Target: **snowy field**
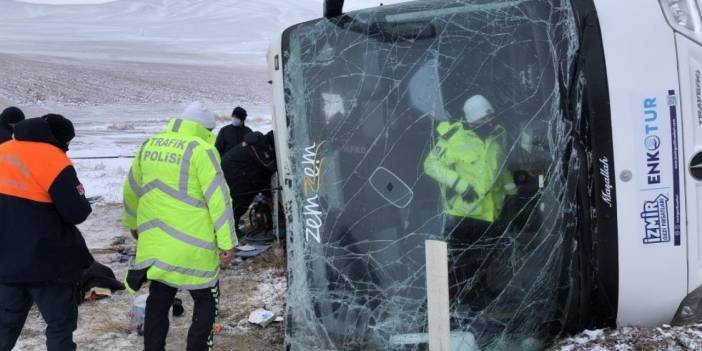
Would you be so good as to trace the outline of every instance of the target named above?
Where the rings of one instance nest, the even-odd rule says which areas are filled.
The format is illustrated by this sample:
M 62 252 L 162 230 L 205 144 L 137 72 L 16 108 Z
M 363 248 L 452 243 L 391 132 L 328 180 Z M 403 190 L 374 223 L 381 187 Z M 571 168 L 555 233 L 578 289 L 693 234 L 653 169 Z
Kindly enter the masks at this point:
M 192 100 L 202 100 L 220 117 L 220 127 L 226 124 L 233 107 L 240 104 L 249 111 L 248 125 L 255 130 L 268 131 L 271 127 L 270 91 L 265 66 L 265 52 L 270 34 L 277 31 L 279 13 L 269 11 L 274 2 L 214 1 L 115 1 L 106 4 L 71 6 L 40 5 L 0 0 L 0 15 L 3 25 L 0 35 L 0 106 L 17 105 L 30 117 L 59 112 L 74 121 L 78 133 L 69 153 L 89 196 L 99 196 L 104 199 L 94 206 L 94 214 L 80 227 L 97 260 L 110 266 L 121 280 L 129 266 L 127 254 L 134 243 L 121 226 L 121 189 L 135 151 L 148 136 L 164 129 L 169 118 L 177 115 Z M 254 260 L 237 263 L 223 273 L 221 283 L 223 295 L 219 321 L 223 330 L 217 341 L 217 350 L 282 349 L 283 326 L 280 322 L 264 329 L 247 323 L 248 314 L 258 308 L 266 308 L 281 316 L 284 310 L 286 288 L 283 253 L 280 248 Z M 75 335 L 80 350 L 139 350 L 143 342 L 131 325 L 129 314 L 133 297 L 125 293 L 119 293 L 109 299 L 80 306 L 79 328 Z M 15 350 L 45 350 L 44 323 L 34 309 Z M 173 320 L 168 350 L 183 350 L 192 307 L 190 297 L 183 296 L 187 315 Z M 290 21 L 301 17 L 315 5 L 291 14 Z M 236 30 L 237 26 L 252 28 L 257 22 L 260 30 Z M 124 157 L 92 160 L 81 159 L 87 157 Z M 267 22 L 262 19 L 263 14 L 272 18 Z
M 113 268 L 119 279 L 124 277 L 128 264 L 125 258 L 133 244 L 121 227 L 121 188 L 138 145 L 150 135 L 163 129 L 168 119 L 176 115 L 192 100 L 202 100 L 220 116 L 220 127 L 226 124 L 232 108 L 239 104 L 249 111 L 248 125 L 255 130 L 268 131 L 271 127 L 271 95 L 265 65 L 265 54 L 271 39 L 286 26 L 318 17 L 322 10 L 321 0 L 280 1 L 276 0 L 245 1 L 241 0 L 0 0 L 0 107 L 17 104 L 32 118 L 48 113 L 60 113 L 74 121 L 78 132 L 69 152 L 89 196 L 100 196 L 104 199 L 94 206 L 94 213 L 81 228 L 97 259 Z M 247 315 L 256 308 L 268 308 L 279 316 L 284 313 L 286 283 L 282 250 L 277 249 L 255 260 L 237 263 L 222 275 L 223 298 L 220 322 L 224 328 L 217 341 L 217 350 L 281 350 L 283 342 L 283 324 L 278 323 L 263 329 L 246 323 Z M 652 329 L 621 328 L 609 331 L 588 331 L 558 343 L 553 350 L 702 350 L 702 327 L 680 328 L 661 327 Z M 120 292 L 113 298 L 81 305 L 79 326 L 76 337 L 80 350 L 140 350 L 141 340 L 130 325 L 128 314 L 133 297 Z M 32 311 L 16 350 L 44 350 L 43 323 L 37 311 Z M 172 322 L 168 350 L 183 350 L 190 314 Z M 375 5 L 380 1 L 349 0 L 347 8 L 360 8 Z M 190 299 L 185 296 L 186 311 L 192 311 Z M 97 160 L 81 159 L 87 157 L 117 157 Z

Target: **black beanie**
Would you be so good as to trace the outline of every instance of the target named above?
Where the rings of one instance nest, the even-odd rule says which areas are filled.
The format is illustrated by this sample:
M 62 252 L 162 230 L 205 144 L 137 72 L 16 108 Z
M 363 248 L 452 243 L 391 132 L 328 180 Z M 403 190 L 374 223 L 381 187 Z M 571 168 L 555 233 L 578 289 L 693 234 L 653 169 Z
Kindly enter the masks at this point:
M 243 121 L 245 121 L 247 116 L 247 111 L 241 107 L 237 106 L 233 111 L 232 113 L 232 117 L 234 117 L 238 118 Z
M 6 125 L 19 123 L 25 119 L 24 113 L 18 108 L 13 106 L 14 107 L 9 107 L 4 110 L 0 115 L 0 121 Z
M 266 140 L 264 135 L 260 132 L 256 131 L 257 132 L 252 132 L 245 135 L 244 138 L 244 142 L 245 142 L 249 145 L 259 145 L 260 143 L 264 143 Z
M 56 139 L 61 145 L 65 145 L 67 147 L 68 143 L 75 137 L 75 132 L 74 127 L 71 121 L 60 115 L 54 114 L 49 114 L 42 117 L 48 124 L 52 133 Z

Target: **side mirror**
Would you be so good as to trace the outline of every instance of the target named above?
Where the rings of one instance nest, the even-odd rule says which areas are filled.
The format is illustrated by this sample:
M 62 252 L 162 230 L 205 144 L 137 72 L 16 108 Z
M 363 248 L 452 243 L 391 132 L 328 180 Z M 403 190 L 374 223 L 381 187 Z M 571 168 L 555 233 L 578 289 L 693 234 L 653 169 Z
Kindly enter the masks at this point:
M 343 14 L 343 10 L 344 0 L 325 0 L 323 13 L 324 17 L 328 19 L 330 18 L 337 17 Z

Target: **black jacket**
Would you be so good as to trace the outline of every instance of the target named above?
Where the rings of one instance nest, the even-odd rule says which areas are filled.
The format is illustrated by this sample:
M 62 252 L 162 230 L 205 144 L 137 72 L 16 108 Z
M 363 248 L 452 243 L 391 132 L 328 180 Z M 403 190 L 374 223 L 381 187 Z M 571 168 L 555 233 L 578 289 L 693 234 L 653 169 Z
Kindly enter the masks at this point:
M 41 201 L 32 198 L 30 191 L 25 195 L 19 190 L 13 193 L 10 188 L 0 186 L 0 283 L 78 282 L 83 270 L 89 267 L 93 260 L 82 235 L 75 225 L 84 221 L 92 211 L 89 203 L 86 199 L 74 168 L 67 159 L 61 158 L 67 164 L 55 166 L 57 175 L 46 170 L 50 163 L 57 164 L 55 155 L 64 155 L 54 146 L 58 144 L 45 121 L 41 119 L 30 119 L 18 124 L 15 129 L 15 140 L 0 145 L 0 167 L 7 167 L 0 171 L 0 182 L 19 184 L 17 179 L 10 179 L 9 167 L 16 167 L 29 184 L 47 183 L 49 185 L 31 185 L 33 192 L 40 188 L 49 201 Z M 49 150 L 53 157 L 36 150 Z M 19 189 L 28 187 L 20 185 L 14 188 Z M 36 180 L 43 177 L 42 181 Z
M 79 301 L 82 302 L 87 293 L 93 288 L 96 287 L 110 289 L 112 292 L 124 290 L 125 288 L 124 284 L 116 279 L 116 277 L 112 269 L 96 261 L 94 261 L 87 270 L 83 272 L 79 286 L 79 293 L 80 291 Z
M 245 142 L 235 147 L 225 154 L 222 159 L 222 167 L 225 178 L 230 188 L 232 197 L 248 195 L 255 195 L 255 193 L 268 191 L 270 187 L 270 178 L 277 168 L 276 163 L 275 153 L 273 148 L 261 133 L 257 132 L 246 135 Z
M 1 126 L 0 127 L 0 144 L 1 144 L 7 141 L 12 140 L 12 132 L 5 128 Z
M 222 157 L 229 151 L 236 146 L 240 144 L 244 141 L 244 137 L 253 131 L 250 128 L 243 126 L 236 127 L 232 125 L 228 125 L 221 129 L 216 140 L 215 146 L 219 152 Z

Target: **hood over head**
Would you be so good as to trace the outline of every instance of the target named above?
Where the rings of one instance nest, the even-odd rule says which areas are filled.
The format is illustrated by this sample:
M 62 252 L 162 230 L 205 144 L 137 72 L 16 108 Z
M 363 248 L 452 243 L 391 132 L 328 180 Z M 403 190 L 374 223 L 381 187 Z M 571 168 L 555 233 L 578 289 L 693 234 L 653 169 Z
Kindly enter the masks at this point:
M 75 135 L 74 127 L 71 121 L 60 115 L 47 115 L 43 117 L 28 119 L 19 123 L 15 127 L 15 139 L 19 141 L 41 142 L 53 145 L 65 151 L 68 151 L 68 143 L 72 140 Z
M 23 112 L 18 108 L 13 106 L 5 109 L 0 115 L 0 127 L 1 127 L 11 132 L 13 129 L 9 124 L 16 124 L 24 120 L 25 120 L 25 116 Z
M 233 109 L 232 116 L 232 117 L 242 120 L 240 121 L 245 121 L 247 117 L 247 111 L 243 108 L 239 106 L 237 106 L 237 107 Z
M 200 124 L 207 129 L 211 130 L 216 127 L 216 116 L 210 111 L 207 108 L 202 102 L 197 101 L 192 103 L 185 109 L 181 115 L 182 118 L 196 122 Z
M 262 146 L 263 146 L 267 143 L 267 139 L 266 138 L 261 132 L 255 131 L 257 132 L 252 132 L 245 135 L 244 140 L 245 143 L 249 145 Z

